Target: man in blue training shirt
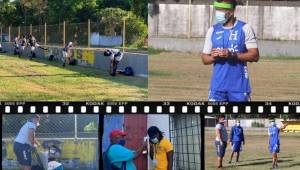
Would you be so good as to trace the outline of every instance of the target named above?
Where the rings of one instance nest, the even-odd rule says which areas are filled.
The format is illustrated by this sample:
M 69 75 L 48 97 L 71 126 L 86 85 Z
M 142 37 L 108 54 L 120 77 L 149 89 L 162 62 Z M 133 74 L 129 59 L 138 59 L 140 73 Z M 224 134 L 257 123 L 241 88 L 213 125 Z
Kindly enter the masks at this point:
M 236 160 L 236 162 L 239 162 L 239 158 L 241 149 L 241 144 L 245 145 L 245 142 L 243 129 L 240 125 L 240 120 L 236 120 L 236 124 L 232 127 L 230 135 L 230 142 L 232 146 L 232 152 L 231 157 L 229 163 L 231 163 L 235 152 L 237 153 Z
M 213 64 L 213 69 L 210 88 L 209 101 L 232 101 L 236 102 L 249 101 L 251 91 L 249 77 L 248 73 L 247 62 L 257 62 L 259 59 L 259 53 L 255 34 L 252 28 L 247 24 L 235 18 L 234 15 L 235 8 L 237 4 L 236 0 L 216 0 L 213 5 L 216 9 L 215 18 L 217 23 L 207 31 L 202 57 L 202 60 L 205 65 Z
M 275 122 L 275 120 L 271 120 L 271 124 L 268 130 L 269 142 L 269 150 L 272 155 L 272 169 L 274 169 L 278 167 L 278 160 L 277 153 L 281 152 L 280 151 L 280 143 L 279 136 L 280 130 L 281 130 L 285 129 L 288 124 L 283 124 L 283 126 L 277 125 Z

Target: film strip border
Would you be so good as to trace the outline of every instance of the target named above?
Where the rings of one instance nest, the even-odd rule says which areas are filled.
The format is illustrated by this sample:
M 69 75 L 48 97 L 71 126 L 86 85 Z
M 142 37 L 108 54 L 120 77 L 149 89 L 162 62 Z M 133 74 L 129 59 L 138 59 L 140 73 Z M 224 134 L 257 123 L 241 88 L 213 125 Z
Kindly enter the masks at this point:
M 43 113 L 48 114 L 64 114 L 68 113 L 85 114 L 83 113 L 90 114 L 94 113 L 103 114 L 218 114 L 222 113 L 227 114 L 235 114 L 233 113 L 242 114 L 300 114 L 300 101 L 288 102 L 244 102 L 240 103 L 222 102 L 201 102 L 197 101 L 185 102 L 169 102 L 163 101 L 165 102 L 0 102 L 0 113 L 4 114 L 31 113 L 39 114 Z

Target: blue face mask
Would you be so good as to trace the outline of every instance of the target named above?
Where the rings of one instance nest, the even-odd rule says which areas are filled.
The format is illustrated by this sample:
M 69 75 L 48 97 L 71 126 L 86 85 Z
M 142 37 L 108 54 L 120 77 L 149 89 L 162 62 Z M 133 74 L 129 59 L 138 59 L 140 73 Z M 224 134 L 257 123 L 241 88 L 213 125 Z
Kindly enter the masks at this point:
M 118 144 L 124 146 L 126 142 L 123 138 L 122 140 L 120 140 Z
M 151 142 L 155 144 L 157 144 L 159 141 L 157 137 L 156 137 L 152 139 L 151 138 Z
M 225 14 L 224 12 L 216 10 L 215 16 L 216 22 L 222 24 L 226 23 L 228 19 L 226 19 Z

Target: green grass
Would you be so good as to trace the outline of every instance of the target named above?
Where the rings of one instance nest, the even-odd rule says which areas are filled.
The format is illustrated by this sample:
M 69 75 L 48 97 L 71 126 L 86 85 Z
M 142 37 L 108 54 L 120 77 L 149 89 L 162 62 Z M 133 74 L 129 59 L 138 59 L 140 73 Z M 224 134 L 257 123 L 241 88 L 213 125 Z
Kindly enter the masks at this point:
M 62 101 L 66 100 L 71 101 L 89 101 L 100 100 L 104 101 L 111 100 L 143 100 L 147 99 L 148 92 L 147 88 L 148 84 L 147 78 L 135 77 L 130 77 L 119 75 L 115 77 L 111 77 L 108 73 L 108 71 L 89 67 L 77 66 L 67 66 L 66 68 L 62 68 L 60 62 L 52 62 L 41 59 L 36 59 L 32 61 L 27 59 L 4 55 L 0 55 L 0 100 L 5 101 Z
M 245 135 L 246 144 L 244 147 L 244 151 L 241 152 L 240 161 L 239 163 L 228 164 L 231 152 L 230 146 L 227 147 L 226 152 L 223 163 L 224 169 L 229 170 L 231 169 L 236 170 L 250 170 L 248 169 L 263 170 L 269 169 L 272 165 L 272 158 L 268 150 L 267 139 L 268 141 L 267 135 L 265 129 L 261 131 L 253 131 L 245 130 Z M 280 133 L 281 147 L 281 151 L 278 155 L 279 164 L 279 169 L 296 170 L 300 169 L 300 149 L 299 151 L 300 145 L 299 141 L 300 139 L 300 133 Z M 215 132 L 212 130 L 205 130 L 205 169 L 216 169 L 216 153 L 214 144 Z M 233 159 L 235 161 L 235 155 Z

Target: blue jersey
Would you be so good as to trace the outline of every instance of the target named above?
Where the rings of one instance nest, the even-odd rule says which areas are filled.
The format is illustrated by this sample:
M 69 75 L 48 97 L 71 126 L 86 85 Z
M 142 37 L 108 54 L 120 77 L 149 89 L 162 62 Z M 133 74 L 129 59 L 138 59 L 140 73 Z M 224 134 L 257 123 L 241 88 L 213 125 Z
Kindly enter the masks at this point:
M 280 143 L 279 138 L 279 134 L 280 130 L 275 124 L 273 127 L 272 125 L 269 129 L 270 145 L 274 145 L 275 144 L 279 145 Z
M 243 128 L 239 126 L 236 126 L 236 125 L 232 127 L 231 132 L 230 141 L 235 142 L 240 141 L 244 141 L 244 139 Z
M 234 92 L 249 93 L 251 92 L 250 83 L 248 73 L 247 63 L 236 59 L 217 58 L 214 64 L 211 82 L 210 90 L 213 91 Z M 223 24 L 217 24 L 213 26 L 214 30 L 211 37 L 212 43 L 212 48 L 223 49 L 229 49 L 230 52 L 243 53 L 247 51 L 245 43 L 245 34 L 243 30 L 244 22 L 237 20 L 236 24 L 230 29 L 223 28 Z

